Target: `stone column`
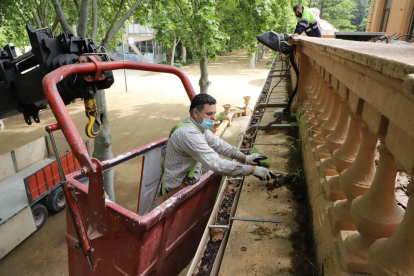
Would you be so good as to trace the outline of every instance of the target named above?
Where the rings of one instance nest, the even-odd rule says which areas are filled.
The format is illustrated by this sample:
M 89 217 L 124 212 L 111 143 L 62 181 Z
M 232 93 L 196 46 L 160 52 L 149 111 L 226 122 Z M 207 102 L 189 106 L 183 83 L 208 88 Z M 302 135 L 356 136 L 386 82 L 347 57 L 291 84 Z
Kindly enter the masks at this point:
M 320 92 L 318 93 L 318 97 L 312 102 L 311 102 L 309 110 L 305 113 L 306 118 L 308 123 L 312 123 L 309 125 L 309 129 L 317 123 L 317 118 L 320 113 L 320 109 L 322 109 L 324 105 L 326 105 L 328 97 L 327 96 L 328 90 L 327 92 L 327 87 L 326 83 L 325 83 L 322 78 L 320 88 Z M 312 132 L 311 134 L 310 132 L 310 136 L 313 136 Z
M 223 106 L 224 110 L 226 116 L 227 115 L 229 114 L 229 109 L 230 111 L 231 105 L 229 104 L 224 104 Z
M 311 129 L 314 133 L 321 134 L 322 129 L 321 127 L 328 119 L 332 111 L 334 97 L 333 95 L 333 91 L 332 87 L 327 89 L 326 96 L 326 103 L 323 108 L 320 108 L 319 110 L 323 110 L 322 111 L 316 118 L 317 122 L 316 123 Z M 317 114 L 318 112 L 318 107 L 315 111 Z M 315 146 L 315 144 L 312 145 Z
M 332 133 L 326 136 L 325 144 L 321 146 L 316 150 L 314 155 L 316 160 L 320 160 L 322 158 L 330 158 L 332 153 L 337 149 L 339 149 L 344 142 L 348 131 L 350 118 L 349 111 L 350 110 L 349 106 L 346 102 L 341 100 L 341 109 L 337 123 Z
M 350 257 L 347 266 L 350 272 L 368 272 L 368 266 L 369 248 L 373 242 L 380 238 L 390 237 L 395 231 L 403 218 L 404 212 L 396 203 L 394 190 L 397 167 L 393 156 L 386 147 L 382 140 L 379 148 L 380 156 L 379 162 L 374 179 L 370 188 L 366 194 L 355 199 L 351 205 L 351 217 L 359 233 L 352 234 L 346 238 L 345 245 Z
M 332 87 L 328 87 L 330 86 L 325 82 L 323 86 L 324 92 L 323 97 L 318 105 L 314 110 L 315 117 L 317 118 L 325 111 L 328 106 L 331 94 L 332 94 Z
M 373 243 L 369 251 L 369 262 L 368 260 L 369 272 L 373 275 L 402 275 L 406 276 L 413 275 L 414 271 L 414 260 L 413 262 L 414 251 L 414 186 L 411 182 L 408 187 L 409 198 L 407 208 L 403 219 L 400 225 L 394 234 L 389 238 L 382 238 Z
M 249 108 L 249 104 L 251 97 L 249 96 L 244 96 L 245 105 L 243 109 L 244 109 L 243 116 L 250 116 L 252 112 L 250 106 Z
M 317 86 L 316 86 L 314 91 L 309 97 L 309 105 L 307 106 L 306 107 L 304 116 L 307 118 L 313 117 L 314 115 L 313 111 L 319 103 L 322 98 L 324 93 L 323 86 L 323 79 L 319 76 L 317 76 L 318 80 Z
M 330 193 L 329 197 L 331 200 L 335 200 L 336 196 L 342 192 L 346 195 L 346 200 L 341 200 L 335 204 L 336 219 L 335 226 L 337 230 L 356 230 L 354 223 L 351 218 L 350 213 L 350 207 L 352 202 L 356 197 L 364 195 L 368 190 L 373 180 L 375 173 L 375 152 L 378 138 L 368 129 L 368 126 L 364 123 L 362 127 L 362 141 L 356 158 L 350 167 L 341 173 L 337 181 L 332 178 L 327 182 L 330 187 Z
M 347 135 L 344 144 L 332 154 L 332 157 L 323 161 L 320 167 L 320 174 L 322 177 L 327 176 L 332 176 L 340 174 L 341 172 L 349 167 L 355 159 L 359 148 L 362 137 L 361 130 L 362 121 L 359 115 L 351 114 L 351 118 Z
M 331 110 L 329 117 L 321 126 L 321 133 L 315 136 L 313 143 L 314 147 L 324 144 L 327 135 L 331 134 L 335 128 L 338 122 L 340 111 L 340 97 L 337 93 L 333 93 L 332 105 Z
M 309 106 L 311 101 L 312 101 L 312 94 L 315 98 L 315 93 L 316 89 L 319 84 L 319 79 L 320 79 L 314 68 L 312 71 L 311 69 L 311 76 L 312 82 L 304 89 L 306 92 L 307 98 L 308 99 L 304 100 L 303 105 L 305 107 Z

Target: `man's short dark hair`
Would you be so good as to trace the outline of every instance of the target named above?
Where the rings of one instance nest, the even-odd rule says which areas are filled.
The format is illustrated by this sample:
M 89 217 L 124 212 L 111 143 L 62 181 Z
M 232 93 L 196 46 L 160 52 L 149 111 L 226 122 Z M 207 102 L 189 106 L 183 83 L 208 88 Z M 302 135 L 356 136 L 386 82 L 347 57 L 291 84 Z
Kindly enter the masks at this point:
M 192 99 L 189 112 L 190 112 L 191 115 L 193 109 L 196 108 L 197 108 L 198 111 L 202 111 L 204 107 L 204 103 L 205 104 L 213 105 L 216 104 L 216 100 L 211 96 L 207 94 L 198 94 Z
M 293 9 L 294 13 L 297 9 L 302 9 L 304 8 L 300 5 L 295 5 Z

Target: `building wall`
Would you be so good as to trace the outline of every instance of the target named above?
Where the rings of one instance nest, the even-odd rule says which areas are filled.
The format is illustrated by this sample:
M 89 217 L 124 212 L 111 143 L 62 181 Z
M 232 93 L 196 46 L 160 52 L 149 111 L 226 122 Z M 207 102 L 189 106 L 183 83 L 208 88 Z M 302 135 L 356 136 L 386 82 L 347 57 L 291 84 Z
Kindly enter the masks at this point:
M 414 0 L 393 0 L 391 6 L 390 12 L 386 29 L 386 35 L 400 34 L 404 34 L 408 33 L 409 26 L 414 6 Z M 385 4 L 387 0 L 372 0 L 368 14 L 366 32 L 379 32 Z

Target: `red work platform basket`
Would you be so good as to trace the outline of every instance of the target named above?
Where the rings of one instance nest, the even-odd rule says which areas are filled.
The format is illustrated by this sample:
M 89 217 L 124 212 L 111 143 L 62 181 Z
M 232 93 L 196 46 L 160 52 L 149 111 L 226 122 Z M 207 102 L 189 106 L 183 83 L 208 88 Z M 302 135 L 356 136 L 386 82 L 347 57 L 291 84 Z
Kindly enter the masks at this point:
M 63 66 L 47 75 L 43 81 L 45 95 L 57 120 L 57 124 L 50 125 L 46 128 L 50 135 L 53 131 L 61 129 L 82 169 L 64 176 L 61 172 L 62 183 L 66 197 L 67 234 L 66 239 L 68 247 L 69 269 L 71 275 L 178 275 L 187 265 L 193 257 L 213 207 L 222 176 L 209 171 L 195 184 L 185 188 L 148 213 L 144 215 L 154 196 L 161 174 L 161 161 L 163 149 L 168 139 L 161 139 L 102 162 L 91 158 L 58 92 L 56 84 L 70 74 L 89 74 L 98 78 L 104 70 L 131 69 L 170 73 L 177 75 L 181 80 L 191 100 L 195 94 L 188 79 L 180 69 L 170 66 L 132 62 L 103 62 L 95 56 L 87 56 L 89 62 Z M 111 168 L 138 156 L 143 156 L 142 173 L 137 212 L 132 212 L 113 202 L 105 200 L 103 186 L 103 172 Z M 88 188 L 76 179 L 84 175 L 89 178 Z

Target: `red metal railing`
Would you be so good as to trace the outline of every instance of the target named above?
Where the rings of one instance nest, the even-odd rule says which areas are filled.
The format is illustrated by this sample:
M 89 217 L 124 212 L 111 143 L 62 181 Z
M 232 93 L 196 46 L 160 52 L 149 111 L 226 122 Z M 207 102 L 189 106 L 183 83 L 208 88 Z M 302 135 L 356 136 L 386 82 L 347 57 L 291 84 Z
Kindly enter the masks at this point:
M 47 126 L 46 131 L 51 132 L 61 129 L 72 151 L 82 167 L 80 171 L 76 171 L 66 176 L 63 186 L 67 201 L 67 238 L 70 275 L 177 275 L 192 259 L 212 209 L 220 183 L 221 177 L 211 171 L 203 175 L 199 182 L 182 190 L 148 213 L 142 216 L 128 210 L 117 204 L 104 199 L 103 184 L 103 171 L 141 155 L 147 154 L 156 147 L 164 146 L 168 139 L 162 139 L 102 162 L 91 158 L 61 98 L 56 86 L 65 77 L 72 74 L 89 74 L 88 79 L 102 78 L 101 71 L 120 69 L 133 69 L 176 74 L 181 79 L 190 100 L 196 95 L 188 79 L 180 69 L 169 66 L 131 62 L 100 62 L 96 56 L 81 56 L 81 62 L 90 62 L 64 66 L 48 74 L 43 80 L 44 92 L 58 123 Z M 75 179 L 83 175 L 90 179 L 88 188 Z M 144 158 L 143 167 L 146 166 L 147 158 Z M 151 163 L 161 165 L 161 160 Z
M 83 168 L 87 171 L 95 172 L 95 169 L 85 146 L 83 144 L 81 137 L 72 120 L 60 96 L 56 85 L 67 76 L 74 74 L 86 74 L 97 73 L 102 71 L 122 69 L 131 69 L 175 74 L 180 78 L 190 100 L 195 96 L 195 92 L 189 80 L 182 70 L 171 66 L 146 63 L 130 62 L 126 61 L 118 62 L 105 62 L 97 61 L 95 57 L 89 55 L 88 59 L 96 61 L 93 62 L 74 64 L 63 66 L 46 75 L 43 81 L 44 93 L 56 118 L 58 127 L 61 129 L 73 152 Z
M 96 268 L 91 271 L 81 251 L 72 246 L 77 242 L 77 238 L 70 214 L 67 211 L 67 233 L 66 238 L 68 246 L 69 264 L 70 275 L 178 275 L 180 271 L 186 267 L 193 257 L 213 207 L 215 199 L 222 177 L 209 171 L 196 183 L 184 189 L 147 214 L 141 216 L 113 202 L 105 201 L 106 213 L 108 220 L 108 230 L 107 234 L 91 241 L 95 250 L 90 254 Z M 166 143 L 167 139 L 161 139 L 152 143 L 122 154 L 102 163 L 102 169 L 105 170 L 142 155 L 154 148 Z M 81 212 L 87 214 L 90 192 L 82 183 L 74 180 L 82 174 L 78 171 L 67 176 L 69 183 L 75 188 Z M 88 229 L 90 221 L 86 220 L 84 228 Z

